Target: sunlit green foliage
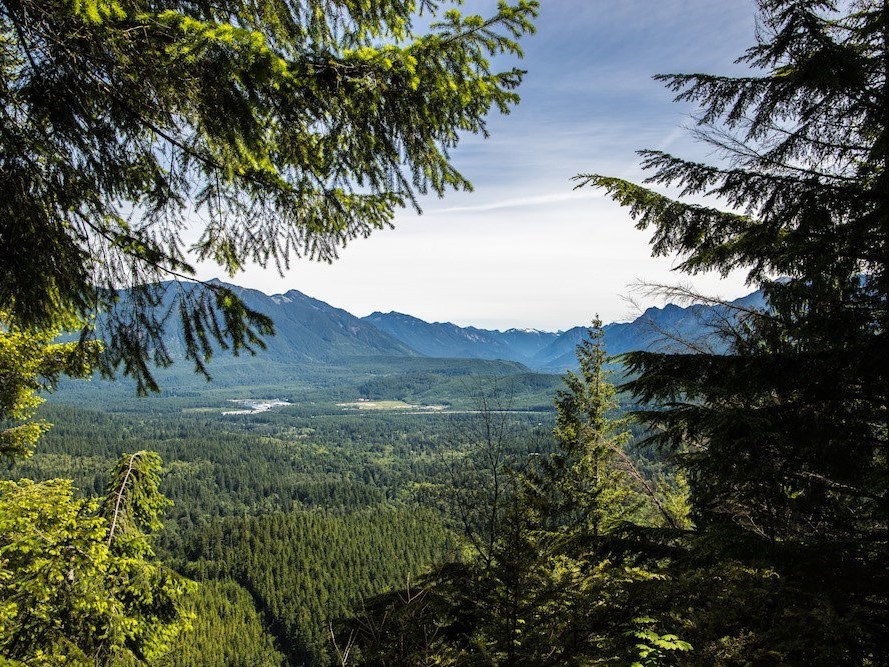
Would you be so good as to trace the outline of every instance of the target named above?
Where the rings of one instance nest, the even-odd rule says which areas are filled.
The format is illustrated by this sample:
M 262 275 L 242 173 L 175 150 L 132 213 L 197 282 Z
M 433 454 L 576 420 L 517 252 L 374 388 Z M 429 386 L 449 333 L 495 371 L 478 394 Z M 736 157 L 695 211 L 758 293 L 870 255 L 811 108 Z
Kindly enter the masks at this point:
M 38 332 L 20 329 L 11 325 L 0 310 L 0 458 L 14 459 L 30 456 L 36 443 L 49 427 L 48 422 L 33 419 L 36 408 L 44 401 L 36 392 L 53 387 L 61 375 L 72 377 L 83 377 L 90 374 L 99 349 L 95 343 L 85 346 L 74 343 L 52 343 L 57 332 Z
M 114 472 L 104 508 L 97 501 L 75 499 L 71 480 L 57 479 L 36 483 L 26 479 L 0 482 L 0 659 L 38 665 L 76 664 L 80 665 L 149 663 L 165 652 L 171 639 L 188 623 L 180 614 L 179 599 L 188 587 L 185 581 L 155 561 L 150 535 L 161 527 L 161 512 L 167 502 L 158 491 L 159 456 L 142 451 L 121 461 Z M 11 459 L 31 456 L 33 446 L 50 425 L 44 420 L 29 421 L 42 401 L 36 391 L 53 387 L 61 375 L 88 376 L 99 349 L 98 344 L 52 343 L 55 332 L 39 332 L 6 325 L 5 317 L 0 332 L 0 422 L 6 427 L 0 434 L 0 453 Z
M 142 519 L 113 533 L 96 500 L 74 499 L 70 480 L 0 482 L 0 654 L 4 658 L 35 665 L 122 665 L 153 664 L 169 650 L 169 644 L 188 625 L 188 616 L 181 611 L 181 597 L 191 588 L 189 583 L 154 560 L 148 531 L 157 526 L 157 487 L 140 488 L 140 478 L 127 483 L 127 494 L 144 497 Z M 143 471 L 149 476 L 156 473 L 159 460 L 145 456 Z M 128 467 L 130 457 L 124 457 L 119 466 Z
M 485 134 L 485 118 L 493 109 L 505 113 L 515 104 L 522 71 L 510 67 L 499 72 L 491 60 L 498 55 L 521 56 L 517 38 L 531 31 L 537 1 L 502 2 L 490 18 L 462 14 L 439 0 L 366 2 L 335 0 L 186 2 L 21 0 L 0 9 L 0 192 L 1 308 L 24 327 L 60 328 L 62 316 L 113 312 L 96 322 L 106 343 L 102 365 L 138 378 L 140 390 L 155 388 L 149 365 L 172 361 L 160 333 L 167 305 L 182 321 L 189 359 L 201 370 L 216 343 L 238 350 L 254 350 L 271 330 L 269 320 L 245 308 L 233 292 L 215 284 L 207 290 L 183 289 L 158 313 L 160 294 L 146 283 L 195 275 L 183 231 L 198 224 L 197 257 L 214 261 L 232 275 L 251 262 L 285 268 L 294 256 L 330 261 L 347 242 L 391 225 L 395 209 L 417 203 L 417 195 L 471 187 L 451 163 L 448 153 L 465 133 Z M 415 33 L 414 24 L 422 10 L 422 22 L 439 12 L 426 33 Z M 122 287 L 135 288 L 122 303 L 115 302 Z

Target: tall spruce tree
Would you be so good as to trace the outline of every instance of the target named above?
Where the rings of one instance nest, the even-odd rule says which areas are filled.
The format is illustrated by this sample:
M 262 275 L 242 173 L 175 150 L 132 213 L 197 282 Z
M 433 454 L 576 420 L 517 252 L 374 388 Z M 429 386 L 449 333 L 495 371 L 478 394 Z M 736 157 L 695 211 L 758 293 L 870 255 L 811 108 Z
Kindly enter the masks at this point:
M 601 325 L 597 319 L 576 351 L 580 369 L 564 376 L 565 387 L 556 395 L 555 451 L 520 465 L 500 460 L 502 495 L 476 494 L 471 498 L 483 505 L 499 501 L 498 516 L 489 549 L 477 549 L 478 538 L 466 529 L 462 537 L 473 545 L 459 561 L 447 564 L 407 589 L 375 597 L 343 634 L 355 643 L 358 664 L 500 665 L 675 664 L 692 646 L 673 634 L 676 618 L 653 619 L 646 614 L 658 601 L 646 599 L 649 586 L 667 579 L 649 559 L 623 547 L 627 539 L 626 523 L 641 516 L 636 510 L 648 500 L 673 527 L 678 523 L 654 492 L 653 484 L 640 474 L 624 450 L 629 440 L 628 419 L 616 417 L 616 390 L 610 383 Z M 481 513 L 490 516 L 493 508 L 482 506 Z
M 630 210 L 640 229 L 652 228 L 655 255 L 679 254 L 683 272 L 747 270 L 749 282 L 765 292 L 768 310 L 742 314 L 733 330 L 724 332 L 732 344 L 728 355 L 636 352 L 625 356 L 634 378 L 626 387 L 652 408 L 636 415 L 651 428 L 649 441 L 677 454 L 689 477 L 694 520 L 697 526 L 696 562 L 737 562 L 742 572 L 770 572 L 758 596 L 687 598 L 711 607 L 697 628 L 723 634 L 723 655 L 787 664 L 883 664 L 888 658 L 885 639 L 889 634 L 889 470 L 887 466 L 887 395 L 889 391 L 887 329 L 889 213 L 889 3 L 879 0 L 836 3 L 819 0 L 762 0 L 757 42 L 739 61 L 751 65 L 750 75 L 734 77 L 694 74 L 657 76 L 684 101 L 700 104 L 697 134 L 725 158 L 718 165 L 699 164 L 656 151 L 642 151 L 649 184 L 676 188 L 677 198 L 619 179 L 596 175 L 580 175 L 581 183 L 603 188 Z M 760 614 L 740 612 L 740 605 L 760 605 Z M 710 198 L 712 205 L 687 202 L 690 196 Z M 701 592 L 705 578 L 686 576 Z
M 661 576 L 647 559 L 624 548 L 627 527 L 654 522 L 676 529 L 682 519 L 671 512 L 662 489 L 640 472 L 626 449 L 631 441 L 630 418 L 618 415 L 617 390 L 611 382 L 602 324 L 597 317 L 576 349 L 579 370 L 563 375 L 564 387 L 555 394 L 555 452 L 535 460 L 523 476 L 521 500 L 528 518 L 525 550 L 532 553 L 524 569 L 537 576 L 525 587 L 527 624 L 522 630 L 520 658 L 515 664 L 672 664 L 675 656 L 689 651 L 691 646 L 670 633 L 659 633 L 670 625 L 640 616 L 637 588 Z M 503 562 L 500 567 L 513 568 L 512 562 Z
M 103 310 L 110 314 L 96 322 L 105 338 L 104 366 L 136 377 L 142 390 L 153 388 L 150 364 L 171 362 L 161 335 L 164 315 L 171 312 L 182 318 L 189 358 L 201 369 L 215 342 L 237 350 L 255 348 L 272 329 L 268 319 L 247 309 L 234 293 L 219 286 L 176 292 L 175 302 L 158 309 L 161 293 L 146 283 L 194 277 L 193 259 L 214 261 L 232 276 L 250 262 L 284 268 L 294 256 L 330 262 L 347 242 L 391 225 L 395 209 L 418 205 L 417 195 L 471 187 L 448 158 L 462 133 L 486 134 L 486 116 L 494 109 L 506 114 L 515 103 L 522 72 L 516 68 L 494 69 L 492 56 L 522 54 L 516 40 L 531 29 L 537 1 L 500 2 L 493 16 L 462 15 L 440 0 L 262 0 L 258 2 L 147 0 L 3 0 L 0 9 L 0 309 L 22 327 L 56 328 L 72 314 L 88 318 Z M 421 34 L 412 27 L 422 12 L 421 22 L 432 25 Z M 130 299 L 117 303 L 119 289 L 131 287 Z
M 555 399 L 556 425 L 554 432 L 557 449 L 551 456 L 541 458 L 526 476 L 528 500 L 534 506 L 545 529 L 584 538 L 600 536 L 618 522 L 625 519 L 633 504 L 631 486 L 621 465 L 624 448 L 630 437 L 626 419 L 615 418 L 612 413 L 617 407 L 614 387 L 608 380 L 609 372 L 605 367 L 607 360 L 601 323 L 597 318 L 577 348 L 578 372 L 568 371 L 563 378 L 565 387 L 557 391 Z

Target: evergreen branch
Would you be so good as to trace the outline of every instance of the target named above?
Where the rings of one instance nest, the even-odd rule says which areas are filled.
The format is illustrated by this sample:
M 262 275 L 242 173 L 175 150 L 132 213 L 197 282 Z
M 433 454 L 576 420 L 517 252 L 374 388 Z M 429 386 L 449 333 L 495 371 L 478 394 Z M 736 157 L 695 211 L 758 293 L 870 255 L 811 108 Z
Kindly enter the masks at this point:
M 110 547 L 114 539 L 116 527 L 129 481 L 137 457 L 141 456 L 144 452 L 136 452 L 130 456 L 127 468 L 115 494 L 116 499 L 108 534 L 107 545 Z
M 661 514 L 673 530 L 678 530 L 679 526 L 677 521 L 673 514 L 666 509 L 655 490 L 651 486 L 645 476 L 641 474 L 631 459 L 621 447 L 612 443 L 610 446 L 611 451 L 623 462 L 624 468 L 630 475 L 644 490 L 646 494 L 655 504 Z

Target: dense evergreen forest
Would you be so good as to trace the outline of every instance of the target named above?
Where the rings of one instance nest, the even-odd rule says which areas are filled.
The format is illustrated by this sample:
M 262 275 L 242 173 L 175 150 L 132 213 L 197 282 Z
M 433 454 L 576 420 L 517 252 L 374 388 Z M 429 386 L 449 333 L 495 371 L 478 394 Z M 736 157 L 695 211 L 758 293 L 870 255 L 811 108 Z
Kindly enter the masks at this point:
M 417 484 L 444 482 L 449 461 L 472 455 L 470 432 L 474 414 L 401 414 L 398 410 L 357 414 L 332 405 L 326 408 L 314 404 L 312 416 L 296 405 L 275 412 L 224 418 L 219 410 L 185 414 L 165 400 L 168 409 L 150 415 L 100 412 L 71 406 L 48 404 L 39 413 L 53 424 L 34 457 L 12 466 L 6 474 L 45 480 L 65 473 L 85 494 L 102 495 L 107 484 L 107 471 L 122 453 L 145 447 L 159 453 L 166 464 L 162 490 L 174 503 L 167 514 L 174 525 L 186 529 L 211 516 L 237 516 L 304 508 L 357 509 L 390 501 L 410 500 Z M 512 412 L 511 419 L 517 432 L 545 432 L 553 417 L 549 412 Z M 510 444 L 517 452 L 528 447 L 548 447 L 547 440 L 536 437 L 525 442 L 517 438 Z
M 281 667 L 287 664 L 285 656 L 276 649 L 274 637 L 266 627 L 252 597 L 244 588 L 232 581 L 204 581 L 187 601 L 187 609 L 194 619 L 192 630 L 180 636 L 175 646 L 171 649 L 169 662 L 186 667 L 201 667 L 205 665 L 229 665 L 233 667 Z
M 143 447 L 160 453 L 164 464 L 159 490 L 172 501 L 156 544 L 163 561 L 200 585 L 187 596 L 184 609 L 192 625 L 165 660 L 175 665 L 329 664 L 335 653 L 329 625 L 361 612 L 364 600 L 423 576 L 436 564 L 449 561 L 460 548 L 449 507 L 455 469 L 467 470 L 478 455 L 473 443 L 479 416 L 474 412 L 404 414 L 397 410 L 357 413 L 337 406 L 334 402 L 297 404 L 254 415 L 222 416 L 225 406 L 201 407 L 180 398 L 153 398 L 151 410 L 129 411 L 130 402 L 112 403 L 105 412 L 57 402 L 66 396 L 64 391 L 40 409 L 39 416 L 53 423 L 33 457 L 8 466 L 3 475 L 11 479 L 71 477 L 80 496 L 101 497 L 108 483 L 108 471 L 123 454 Z M 507 455 L 514 460 L 525 458 L 531 449 L 551 448 L 552 412 L 510 411 Z M 507 388 L 489 379 L 488 389 L 506 400 Z
M 248 518 L 215 522 L 195 532 L 182 552 L 185 573 L 199 581 L 235 581 L 251 592 L 256 607 L 272 620 L 270 627 L 284 653 L 296 664 L 329 664 L 335 651 L 329 627 L 332 621 L 361 611 L 363 600 L 388 589 L 399 587 L 425 573 L 432 564 L 443 561 L 453 547 L 440 518 L 429 512 L 412 509 L 377 508 L 336 515 L 323 512 L 277 513 Z M 224 635 L 217 635 L 215 641 L 226 641 Z
M 134 403 L 109 397 L 104 410 L 86 408 L 82 389 L 61 392 L 39 410 L 39 417 L 53 423 L 33 457 L 9 465 L 3 475 L 11 479 L 71 477 L 79 497 L 101 497 L 107 490 L 109 469 L 126 453 L 142 448 L 157 452 L 164 462 L 158 489 L 173 503 L 164 509 L 165 527 L 154 540 L 163 562 L 199 585 L 184 598 L 182 614 L 191 624 L 164 659 L 170 664 L 208 665 L 235 664 L 333 664 L 354 635 L 346 620 L 366 617 L 377 603 L 374 596 L 421 582 L 439 566 L 474 556 L 478 538 L 491 541 L 497 537 L 486 526 L 489 505 L 498 511 L 511 493 L 493 491 L 492 481 L 498 474 L 505 489 L 514 486 L 513 472 L 553 452 L 554 409 L 512 409 L 515 394 L 506 378 L 476 378 L 474 385 L 464 384 L 461 408 L 443 412 L 357 411 L 339 406 L 340 388 L 311 393 L 312 400 L 249 415 L 222 415 L 231 403 L 215 398 L 160 396 Z M 633 448 L 627 441 L 621 449 L 633 462 L 632 469 L 665 495 L 672 511 L 682 503 L 672 468 L 651 448 Z M 657 507 L 641 498 L 647 492 L 636 484 L 631 512 L 640 521 L 657 523 Z M 552 395 L 541 393 L 531 403 L 552 402 Z M 527 378 L 517 378 L 515 389 L 526 392 Z M 546 392 L 553 384 L 543 375 L 539 386 Z M 454 390 L 444 381 L 441 391 L 448 395 Z

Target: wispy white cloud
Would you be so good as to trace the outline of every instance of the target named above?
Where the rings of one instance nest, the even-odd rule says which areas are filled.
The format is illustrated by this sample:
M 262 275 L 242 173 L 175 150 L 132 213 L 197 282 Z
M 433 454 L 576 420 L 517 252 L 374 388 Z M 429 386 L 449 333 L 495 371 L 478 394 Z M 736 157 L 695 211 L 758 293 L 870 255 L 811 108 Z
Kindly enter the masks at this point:
M 428 215 L 470 212 L 480 212 L 514 208 L 522 208 L 548 205 L 570 201 L 600 198 L 604 196 L 601 192 L 592 190 L 568 190 L 570 191 L 533 196 L 506 199 L 467 206 L 448 207 L 428 210 Z

